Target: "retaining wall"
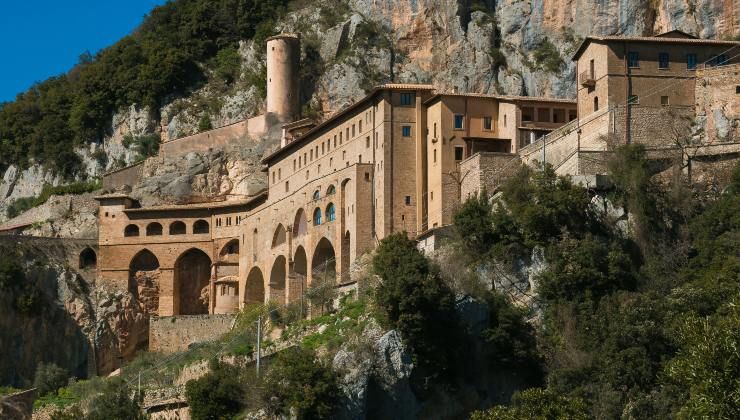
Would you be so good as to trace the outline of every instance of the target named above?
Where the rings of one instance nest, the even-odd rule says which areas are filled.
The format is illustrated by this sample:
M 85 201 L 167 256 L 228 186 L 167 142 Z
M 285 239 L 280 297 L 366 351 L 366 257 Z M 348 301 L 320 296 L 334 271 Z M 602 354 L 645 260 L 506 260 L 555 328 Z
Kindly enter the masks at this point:
M 186 350 L 189 345 L 200 342 L 213 341 L 218 339 L 232 328 L 235 318 L 235 314 L 221 314 L 217 315 L 184 315 L 161 317 L 151 317 L 149 335 L 149 351 L 156 351 L 168 353 Z

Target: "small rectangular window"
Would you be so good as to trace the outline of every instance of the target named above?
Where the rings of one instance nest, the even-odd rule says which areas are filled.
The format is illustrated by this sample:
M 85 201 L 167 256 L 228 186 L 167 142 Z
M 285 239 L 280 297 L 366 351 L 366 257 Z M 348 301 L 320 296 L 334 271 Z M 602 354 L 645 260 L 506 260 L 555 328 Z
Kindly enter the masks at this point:
M 400 94 L 400 105 L 403 106 L 412 106 L 415 98 L 415 93 L 411 92 L 405 92 Z
M 464 147 L 460 146 L 456 146 L 454 150 L 455 158 L 456 161 L 460 161 L 463 159 L 464 151 Z
M 695 70 L 696 68 L 697 62 L 697 58 L 696 54 L 688 54 L 686 55 L 687 69 L 690 70 Z
M 362 163 L 362 157 L 361 153 L 358 157 L 358 162 L 361 163 Z
M 668 69 L 669 67 L 669 54 L 664 52 L 660 53 L 659 54 L 659 69 Z
M 366 148 L 369 148 L 370 146 L 370 138 L 368 135 L 366 138 Z
M 362 120 L 359 120 L 358 125 L 358 129 L 361 134 L 363 130 L 362 129 L 362 122 L 363 124 Z
M 310 158 L 312 162 L 313 159 L 313 149 L 311 149 L 310 152 Z
M 405 196 L 405 204 L 407 205 L 411 205 L 411 196 Z
M 352 137 L 356 136 L 355 135 L 355 124 L 353 124 L 352 127 Z
M 402 127 L 402 136 L 405 137 L 411 137 L 411 127 L 406 125 L 405 125 L 403 126 Z
M 628 67 L 633 68 L 639 68 L 639 53 L 634 51 L 630 51 L 632 52 L 628 52 Z
M 459 114 L 455 114 L 454 117 L 454 129 L 463 129 L 463 125 L 464 119 L 463 115 Z
M 338 136 L 334 135 L 333 140 L 333 145 L 335 149 L 337 146 L 337 137 Z
M 736 94 L 740 94 L 740 85 L 737 85 L 736 88 Z
M 629 95 L 628 102 L 629 105 L 632 105 L 639 104 L 639 97 L 636 95 Z
M 669 104 L 669 97 L 667 96 L 661 96 L 660 101 L 661 99 L 661 105 L 664 106 L 668 106 Z
M 289 192 L 289 181 L 286 181 L 285 184 L 285 191 L 286 193 Z
M 349 128 L 348 126 L 346 129 L 346 134 L 345 136 L 347 141 L 350 141 L 351 140 Z
M 325 145 L 323 142 L 321 145 L 321 154 L 323 155 L 325 152 Z
M 486 130 L 491 130 L 492 128 L 492 117 L 488 116 L 484 116 L 486 117 L 483 117 L 483 129 Z
M 435 148 L 433 151 L 433 162 L 436 163 L 437 159 L 437 151 Z

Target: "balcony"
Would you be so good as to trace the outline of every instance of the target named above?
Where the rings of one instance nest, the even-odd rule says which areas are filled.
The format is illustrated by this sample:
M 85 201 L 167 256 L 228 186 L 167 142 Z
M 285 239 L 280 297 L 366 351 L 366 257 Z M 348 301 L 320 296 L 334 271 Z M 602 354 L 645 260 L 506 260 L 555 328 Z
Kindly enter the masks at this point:
M 595 85 L 595 80 L 593 74 L 589 71 L 585 71 L 579 74 L 579 82 L 582 86 L 587 87 L 594 87 Z

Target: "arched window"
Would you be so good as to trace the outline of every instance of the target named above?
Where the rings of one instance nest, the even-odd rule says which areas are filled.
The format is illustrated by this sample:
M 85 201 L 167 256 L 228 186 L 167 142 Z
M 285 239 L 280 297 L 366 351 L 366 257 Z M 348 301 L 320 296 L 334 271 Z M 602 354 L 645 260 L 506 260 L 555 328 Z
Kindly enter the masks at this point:
M 153 222 L 146 226 L 146 235 L 149 236 L 161 236 L 163 231 L 162 225 L 161 224 L 156 222 Z
M 176 221 L 172 223 L 171 223 L 169 227 L 169 234 L 172 235 L 181 235 L 186 233 L 186 226 L 184 222 L 180 221 Z
M 79 269 L 92 269 L 96 268 L 97 258 L 95 252 L 91 248 L 87 247 L 80 253 L 79 260 Z
M 126 227 L 124 231 L 124 236 L 127 237 L 132 237 L 139 236 L 139 228 L 137 225 L 131 224 L 127 226 Z
M 317 200 L 320 199 L 320 192 L 321 191 L 317 190 L 313 193 L 313 200 Z
M 329 195 L 335 194 L 336 190 L 334 186 L 335 185 L 330 185 L 327 189 L 327 190 L 326 194 Z
M 326 208 L 326 218 L 327 222 L 331 222 L 335 220 L 335 207 L 333 203 L 330 203 Z
M 593 104 L 594 102 L 593 110 L 594 112 L 598 111 L 599 107 L 599 102 L 598 97 L 594 97 L 594 99 Z
M 316 226 L 321 225 L 322 221 L 322 217 L 321 210 L 320 208 L 316 208 L 313 213 L 313 222 L 314 226 Z
M 193 225 L 193 233 L 196 234 L 205 234 L 209 233 L 209 224 L 207 221 L 203 220 L 197 220 Z

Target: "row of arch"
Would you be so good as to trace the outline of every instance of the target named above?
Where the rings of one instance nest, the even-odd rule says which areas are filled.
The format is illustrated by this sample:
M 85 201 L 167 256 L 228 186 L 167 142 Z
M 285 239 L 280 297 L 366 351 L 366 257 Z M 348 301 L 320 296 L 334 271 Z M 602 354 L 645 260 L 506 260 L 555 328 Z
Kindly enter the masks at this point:
M 327 188 L 326 194 L 327 196 L 332 195 L 336 193 L 336 189 L 334 185 L 329 185 Z M 314 191 L 312 198 L 314 200 L 318 200 L 321 198 L 321 194 L 319 189 L 318 189 Z
M 163 225 L 157 222 L 151 222 L 145 227 L 146 236 L 161 236 L 163 233 Z M 205 234 L 209 233 L 209 223 L 205 220 L 200 219 L 193 223 L 192 234 Z M 169 235 L 181 235 L 186 234 L 186 224 L 181 221 L 174 221 L 169 226 Z M 133 237 L 140 236 L 139 226 L 135 224 L 130 224 L 125 227 L 124 232 L 124 237 Z
M 286 303 L 286 285 L 290 280 L 290 287 L 293 291 L 287 299 L 296 298 L 304 294 L 307 288 L 308 270 L 308 262 L 306 250 L 303 246 L 299 245 L 293 255 L 292 272 L 288 273 L 287 258 L 283 255 L 278 255 L 273 262 L 269 274 L 269 299 L 281 304 Z M 334 247 L 327 238 L 322 237 L 317 244 L 312 255 L 311 264 L 311 270 L 314 280 L 318 277 L 334 280 L 337 274 L 336 265 L 336 256 Z M 266 296 L 264 285 L 265 278 L 261 269 L 255 265 L 249 272 L 246 280 L 244 300 L 246 304 L 255 303 L 264 303 Z M 345 234 L 348 246 L 349 239 L 349 231 Z
M 332 222 L 336 220 L 336 208 L 333 203 L 329 203 L 326 207 L 324 212 L 326 219 L 322 220 L 322 210 L 320 207 L 316 207 L 313 212 L 312 221 L 314 226 L 318 226 L 324 223 Z M 296 213 L 294 220 L 292 234 L 294 238 L 298 237 L 307 233 L 307 222 L 305 212 L 301 207 Z M 285 243 L 287 239 L 287 231 L 281 222 L 275 230 L 273 235 L 272 246 L 273 248 L 281 245 Z M 255 229 L 254 234 L 258 231 Z

